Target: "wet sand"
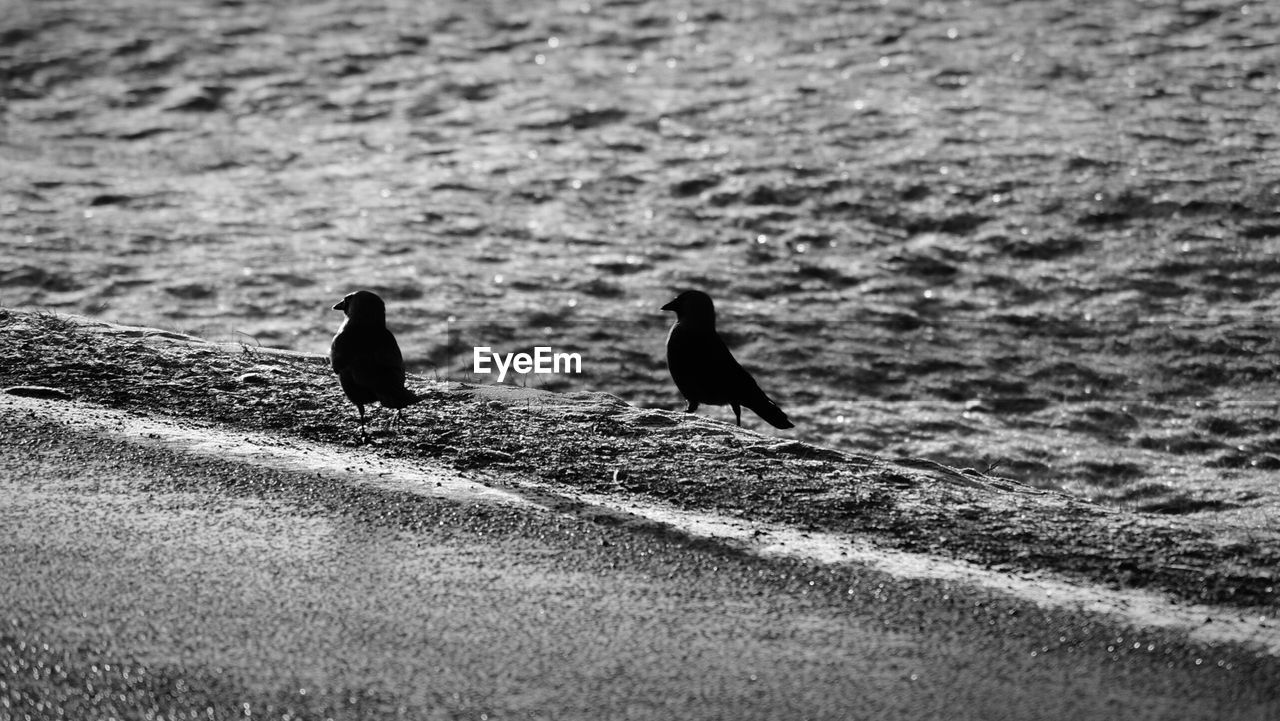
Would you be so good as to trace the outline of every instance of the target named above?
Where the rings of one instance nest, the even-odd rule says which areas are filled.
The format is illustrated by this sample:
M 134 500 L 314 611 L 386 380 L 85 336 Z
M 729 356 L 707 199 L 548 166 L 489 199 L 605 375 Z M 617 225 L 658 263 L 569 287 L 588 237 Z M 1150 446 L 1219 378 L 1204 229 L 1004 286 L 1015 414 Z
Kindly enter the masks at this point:
M 656 503 L 676 510 L 850 536 L 879 549 L 936 555 L 1000 571 L 1049 572 L 1125 589 L 1151 590 L 1185 602 L 1225 604 L 1271 618 L 1279 606 L 1275 576 L 1280 546 L 1266 514 L 1279 490 L 1259 484 L 1251 505 L 1208 514 L 1178 515 L 1119 511 L 971 468 L 958 469 L 920 458 L 883 459 L 775 437 L 701 416 L 636 407 L 606 393 L 556 393 L 519 387 L 442 382 L 411 375 L 408 383 L 424 400 L 402 415 L 380 411 L 373 420 L 373 447 L 379 455 L 406 461 L 442 462 L 459 471 L 501 474 L 565 498 L 570 507 L 586 496 L 616 496 L 637 504 Z M 211 343 L 165 331 L 0 309 L 0 385 L 14 394 L 82 402 L 141 413 L 155 413 L 326 445 L 361 443 L 354 407 L 343 396 L 324 356 Z
M 854 560 L 799 563 L 672 531 L 658 532 L 549 508 L 427 466 L 406 474 L 363 449 L 328 451 L 297 470 L 299 441 L 198 429 L 197 425 L 44 401 L 23 401 L 22 427 L 6 422 L 0 459 L 8 469 L 0 511 L 6 528 L 0 571 L 27 582 L 5 586 L 3 662 L 16 672 L 0 684 L 8 709 L 41 717 L 240 715 L 273 718 L 667 718 L 678 716 L 761 718 L 1005 718 L 1266 719 L 1277 710 L 1274 654 L 1250 654 L 1223 640 L 1189 643 L 1182 630 L 1133 624 L 1126 618 L 1063 607 L 1046 608 L 956 580 L 924 581 L 871 569 Z M 211 453 L 213 447 L 247 445 L 256 452 Z

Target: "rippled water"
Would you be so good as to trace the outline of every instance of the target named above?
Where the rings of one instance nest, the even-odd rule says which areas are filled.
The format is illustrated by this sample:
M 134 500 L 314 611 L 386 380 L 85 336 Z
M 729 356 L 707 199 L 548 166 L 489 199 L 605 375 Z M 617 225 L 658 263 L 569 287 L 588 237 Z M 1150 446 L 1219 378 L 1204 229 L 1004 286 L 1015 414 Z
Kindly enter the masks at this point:
M 584 374 L 515 379 L 536 386 L 606 390 L 640 405 L 681 406 L 660 360 L 667 317 L 657 309 L 680 289 L 698 287 L 717 298 L 725 338 L 797 423 L 795 437 L 884 454 L 917 454 L 1162 513 L 1260 509 L 1276 502 L 1271 479 L 1280 464 L 1274 372 L 1280 193 L 1275 9 L 1238 3 L 1106 2 L 1071 8 L 1057 2 L 869 3 L 436 3 L 215 5 L 183 7 L 142 1 L 19 5 L 0 44 L 7 102 L 0 200 L 0 303 L 42 307 L 322 353 L 341 317 L 328 307 L 361 286 L 381 293 L 415 372 L 476 380 L 468 362 L 475 343 L 513 352 L 544 345 L 583 356 Z

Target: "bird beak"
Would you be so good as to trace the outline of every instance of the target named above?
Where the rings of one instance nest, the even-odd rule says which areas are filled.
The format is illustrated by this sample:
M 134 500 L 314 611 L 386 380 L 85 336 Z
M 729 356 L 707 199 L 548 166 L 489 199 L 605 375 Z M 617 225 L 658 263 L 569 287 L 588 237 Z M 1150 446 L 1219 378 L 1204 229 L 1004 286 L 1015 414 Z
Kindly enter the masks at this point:
M 339 302 L 332 307 L 334 310 L 338 310 L 345 311 L 347 308 L 347 304 L 346 299 Z
M 661 307 L 660 310 L 667 311 L 677 311 L 677 300 L 672 300 L 666 304 Z

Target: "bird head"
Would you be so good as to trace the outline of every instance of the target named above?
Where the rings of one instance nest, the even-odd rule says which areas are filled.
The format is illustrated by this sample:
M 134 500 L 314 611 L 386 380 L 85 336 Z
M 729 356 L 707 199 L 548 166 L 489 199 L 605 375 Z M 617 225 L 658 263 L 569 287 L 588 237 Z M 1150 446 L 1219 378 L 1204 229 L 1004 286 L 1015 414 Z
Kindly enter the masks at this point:
M 357 323 L 368 323 L 385 322 L 385 304 L 379 296 L 369 291 L 362 290 L 347 295 L 339 302 L 333 306 L 333 309 L 343 311 L 346 317 Z
M 714 325 L 715 319 L 714 305 L 711 298 L 705 293 L 695 290 L 689 290 L 681 293 L 673 300 L 662 306 L 661 310 L 675 312 L 679 322 L 687 321 Z

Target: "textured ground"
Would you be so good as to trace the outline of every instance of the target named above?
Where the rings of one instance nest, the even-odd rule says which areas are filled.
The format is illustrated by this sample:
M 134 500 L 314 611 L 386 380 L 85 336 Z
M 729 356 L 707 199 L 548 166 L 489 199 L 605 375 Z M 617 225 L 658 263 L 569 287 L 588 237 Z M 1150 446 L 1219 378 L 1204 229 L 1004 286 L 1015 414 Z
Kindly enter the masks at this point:
M 1232 614 L 1192 629 L 1192 643 L 1180 630 L 1132 623 L 1130 617 L 1040 607 L 991 588 L 889 575 L 864 565 L 763 557 L 704 538 L 556 510 L 492 484 L 495 475 L 451 472 L 430 461 L 398 462 L 372 450 L 303 441 L 293 436 L 67 402 L 0 395 L 0 467 L 0 577 L 23 579 L 0 587 L 0 717 L 27 721 L 205 719 L 349 720 L 774 718 L 908 720 L 942 719 L 1270 721 L 1280 709 L 1280 634 L 1267 632 L 1269 652 L 1211 640 Z
M 460 471 L 476 469 L 508 479 L 521 488 L 545 488 L 572 507 L 578 494 L 611 494 L 683 509 L 853 536 L 880 548 L 932 554 L 1006 572 L 1051 572 L 1097 585 L 1155 591 L 1180 601 L 1221 604 L 1273 620 L 1280 609 L 1280 537 L 1264 508 L 1275 501 L 1275 488 L 1256 487 L 1262 506 L 1180 516 L 1119 511 L 968 469 L 958 470 L 921 459 L 884 460 L 748 432 L 720 421 L 634 407 L 604 393 L 561 393 L 414 380 L 410 383 L 427 397 L 389 431 L 394 415 L 383 411 L 374 424 L 377 453 L 408 459 L 439 459 Z M 324 358 L 172 339 L 141 329 L 78 324 L 53 316 L 0 311 L 0 388 L 19 388 L 11 393 L 73 399 L 143 413 L 158 413 L 335 444 L 356 443 L 354 408 L 345 401 Z

